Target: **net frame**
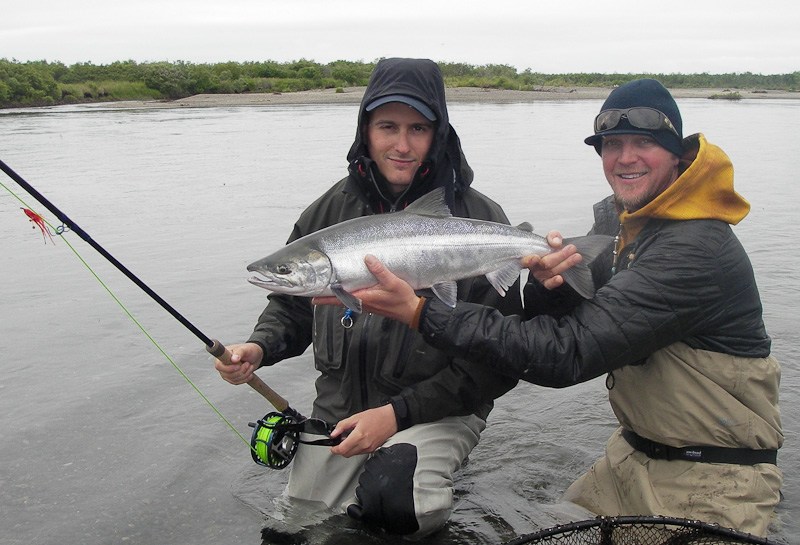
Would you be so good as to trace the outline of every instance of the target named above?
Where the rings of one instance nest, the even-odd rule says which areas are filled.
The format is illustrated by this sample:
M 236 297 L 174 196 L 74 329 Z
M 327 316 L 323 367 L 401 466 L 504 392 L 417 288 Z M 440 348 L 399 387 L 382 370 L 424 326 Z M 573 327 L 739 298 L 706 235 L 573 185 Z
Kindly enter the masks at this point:
M 659 516 L 600 516 L 595 519 L 573 522 L 517 537 L 504 545 L 526 545 L 530 544 L 545 545 L 659 545 L 784 545 L 778 542 L 711 523 L 696 520 Z

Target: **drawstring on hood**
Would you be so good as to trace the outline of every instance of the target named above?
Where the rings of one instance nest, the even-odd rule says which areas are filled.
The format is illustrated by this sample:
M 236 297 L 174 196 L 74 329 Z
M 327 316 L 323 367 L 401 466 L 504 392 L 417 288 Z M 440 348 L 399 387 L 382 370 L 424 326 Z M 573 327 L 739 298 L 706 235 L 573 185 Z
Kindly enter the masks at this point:
M 464 156 L 458 135 L 450 124 L 446 104 L 443 79 L 437 63 L 426 59 L 390 58 L 378 62 L 371 76 L 360 106 L 355 140 L 347 156 L 351 180 L 376 212 L 402 208 L 433 189 L 440 187 L 445 188 L 445 197 L 452 210 L 456 194 L 463 191 L 472 183 L 473 173 Z M 365 129 L 371 114 L 365 109 L 377 99 L 392 95 L 403 95 L 420 102 L 435 114 L 435 135 L 428 155 L 418 168 L 414 180 L 402 194 L 396 197 L 388 190 L 388 184 L 368 155 L 366 143 Z

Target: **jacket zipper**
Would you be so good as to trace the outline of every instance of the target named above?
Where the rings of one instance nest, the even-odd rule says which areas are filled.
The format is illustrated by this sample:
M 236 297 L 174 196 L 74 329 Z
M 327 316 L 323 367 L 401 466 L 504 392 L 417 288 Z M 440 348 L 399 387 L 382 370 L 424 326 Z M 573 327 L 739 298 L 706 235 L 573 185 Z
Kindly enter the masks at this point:
M 362 411 L 369 407 L 369 398 L 366 375 L 367 371 L 368 335 L 366 334 L 373 315 L 369 313 L 361 319 L 363 319 L 359 341 L 359 377 L 362 406 Z

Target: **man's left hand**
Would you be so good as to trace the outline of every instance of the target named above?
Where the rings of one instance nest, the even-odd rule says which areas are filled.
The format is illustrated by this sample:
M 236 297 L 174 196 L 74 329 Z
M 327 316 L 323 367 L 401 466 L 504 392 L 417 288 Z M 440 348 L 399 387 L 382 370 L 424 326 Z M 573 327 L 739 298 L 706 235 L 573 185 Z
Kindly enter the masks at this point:
M 561 273 L 581 262 L 583 257 L 577 253 L 577 248 L 571 244 L 562 248 L 563 238 L 558 231 L 550 231 L 547 236 L 548 243 L 555 251 L 542 257 L 534 255 L 522 258 L 522 266 L 530 270 L 533 277 L 548 289 L 553 290 L 564 284 L 564 280 Z
M 387 439 L 397 432 L 397 425 L 395 413 L 391 404 L 363 411 L 338 422 L 330 437 L 346 436 L 341 443 L 331 448 L 332 453 L 346 457 L 350 457 L 355 455 L 371 453 L 384 444 Z

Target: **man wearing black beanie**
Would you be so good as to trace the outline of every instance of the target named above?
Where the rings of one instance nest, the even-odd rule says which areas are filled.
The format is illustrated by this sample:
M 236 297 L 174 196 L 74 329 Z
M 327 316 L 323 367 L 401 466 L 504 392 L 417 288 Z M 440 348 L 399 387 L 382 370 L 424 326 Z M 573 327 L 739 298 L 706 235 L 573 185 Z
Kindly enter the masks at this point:
M 544 386 L 565 387 L 605 375 L 609 399 L 620 425 L 607 442 L 605 455 L 567 489 L 564 498 L 598 515 L 657 515 L 697 519 L 764 537 L 780 495 L 782 476 L 776 457 L 783 440 L 778 399 L 781 366 L 770 354 L 771 340 L 764 327 L 761 302 L 750 260 L 731 227 L 748 215 L 750 204 L 733 189 L 733 166 L 725 153 L 699 133 L 683 139 L 681 113 L 669 92 L 655 79 L 639 79 L 621 86 L 611 92 L 594 121 L 594 133 L 584 141 L 600 153 L 604 172 L 614 194 L 595 206 L 594 234 L 615 235 L 614 248 L 592 265 L 597 290 L 593 299 L 583 299 L 557 277 L 570 262 L 563 251 L 543 258 L 532 270 L 535 280 L 525 286 L 525 318 L 505 317 L 485 306 L 460 301 L 455 308 L 418 297 L 408 285 L 371 259 L 367 263 L 380 285 L 357 293 L 365 309 L 414 325 L 430 345 L 504 375 Z

